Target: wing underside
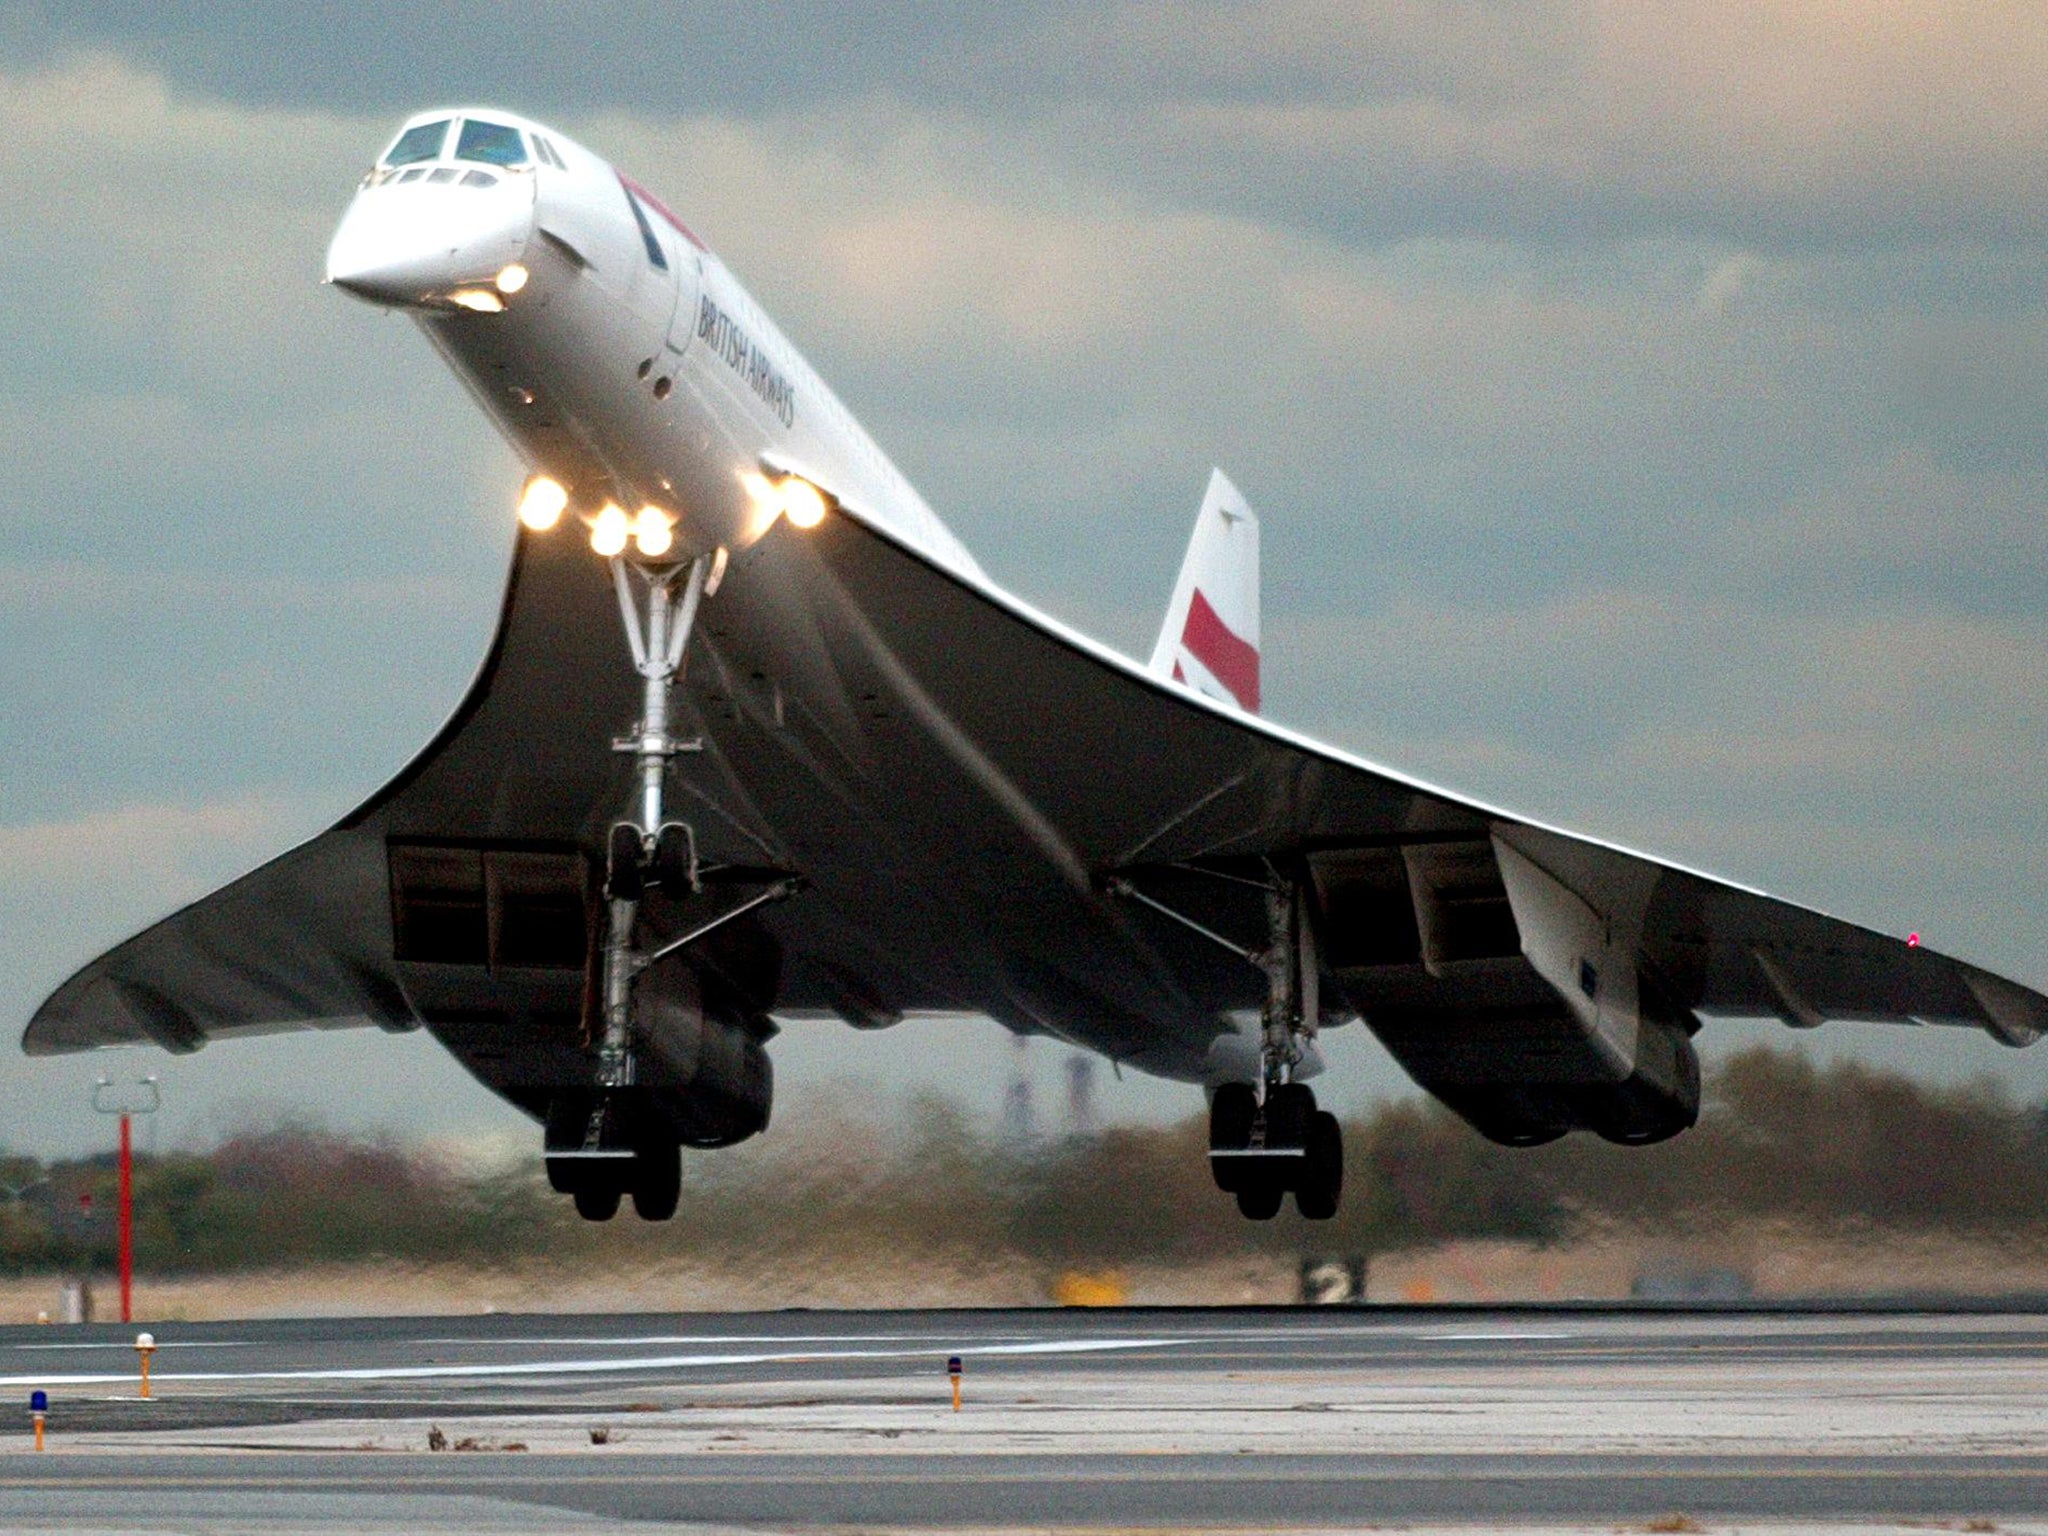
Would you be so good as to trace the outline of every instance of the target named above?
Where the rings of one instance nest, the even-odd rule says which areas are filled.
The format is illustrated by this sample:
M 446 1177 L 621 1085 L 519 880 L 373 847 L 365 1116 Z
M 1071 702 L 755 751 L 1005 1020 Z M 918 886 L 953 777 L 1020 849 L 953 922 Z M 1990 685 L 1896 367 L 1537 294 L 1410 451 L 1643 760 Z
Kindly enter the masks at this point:
M 1779 1017 L 1798 1026 L 1844 1018 L 1968 1024 L 2017 1045 L 2048 1029 L 2048 1001 L 2029 989 L 1905 941 L 1464 800 L 1194 696 L 986 587 L 934 564 L 849 515 L 806 534 L 782 525 L 735 566 L 705 617 L 678 704 L 705 742 L 677 771 L 688 812 L 714 866 L 800 872 L 805 893 L 748 919 L 748 983 L 766 1011 L 830 1011 L 861 1025 L 919 1010 L 971 1010 L 1075 1040 L 1150 1070 L 1199 1079 L 1222 1016 L 1258 1004 L 1263 981 L 1239 954 L 1116 894 L 1134 888 L 1244 949 L 1260 941 L 1260 908 L 1232 887 L 1286 869 L 1310 889 L 1330 992 L 1366 1018 L 1423 1084 L 1456 1100 L 1460 1085 L 1625 1070 L 1646 1032 L 1717 1012 Z M 36 1054 L 147 1040 L 182 1050 L 234 1032 L 368 1021 L 399 1029 L 423 1021 L 452 1044 L 541 1070 L 524 1040 L 554 1018 L 553 1071 L 576 1055 L 594 863 L 630 785 L 610 739 L 636 716 L 636 691 L 603 568 L 569 541 L 524 535 L 491 658 L 450 725 L 405 773 L 339 826 L 94 960 L 39 1009 L 23 1041 Z

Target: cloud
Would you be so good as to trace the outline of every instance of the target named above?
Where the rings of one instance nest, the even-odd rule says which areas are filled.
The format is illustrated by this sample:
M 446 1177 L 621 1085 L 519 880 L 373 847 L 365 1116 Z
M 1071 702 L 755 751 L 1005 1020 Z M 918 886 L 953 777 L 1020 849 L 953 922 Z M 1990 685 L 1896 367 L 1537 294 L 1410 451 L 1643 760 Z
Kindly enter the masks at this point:
M 117 873 L 123 904 L 175 905 L 195 898 L 225 878 L 252 866 L 258 857 L 278 850 L 278 841 L 303 821 L 303 812 L 276 796 L 250 796 L 224 802 L 129 804 L 63 821 L 0 826 L 0 885 L 79 895 L 105 885 Z
M 52 5 L 15 1 L 0 11 L 0 35 L 20 63 L 44 64 L 78 48 L 111 50 L 235 102 L 394 116 L 433 96 L 489 99 L 558 119 L 597 112 L 670 120 L 692 113 L 754 123 L 805 118 L 818 137 L 892 102 L 933 124 L 935 143 L 990 134 L 1148 207 L 1168 198 L 1352 240 L 1473 236 L 1577 241 L 1672 232 L 1778 252 L 1911 240 L 2032 241 L 2048 226 L 2048 19 L 2022 0 L 1929 7 L 1911 0 L 1534 0 L 1507 7 L 1474 0 L 1387 0 L 1365 8 L 1329 0 L 1076 6 L 814 5 L 763 49 L 756 12 L 737 4 L 601 0 L 571 8 L 533 0 L 494 6 L 483 47 L 474 10 L 447 0 L 424 0 L 397 14 L 272 6 L 226 12 L 191 1 Z
M 274 791 L 214 800 L 129 801 L 68 818 L 0 824 L 0 977 L 0 1018 L 24 1023 L 33 1007 L 70 972 L 97 953 L 318 830 L 320 808 Z

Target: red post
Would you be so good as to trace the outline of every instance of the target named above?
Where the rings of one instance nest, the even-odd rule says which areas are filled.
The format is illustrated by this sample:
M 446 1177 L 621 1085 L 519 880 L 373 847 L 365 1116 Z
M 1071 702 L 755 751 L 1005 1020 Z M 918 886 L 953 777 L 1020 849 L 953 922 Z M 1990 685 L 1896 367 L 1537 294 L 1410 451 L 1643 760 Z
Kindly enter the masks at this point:
M 132 1227 L 132 1155 L 131 1116 L 124 1111 L 119 1117 L 119 1155 L 118 1159 L 119 1205 L 118 1251 L 121 1320 L 124 1324 L 132 1321 L 132 1278 L 133 1256 Z

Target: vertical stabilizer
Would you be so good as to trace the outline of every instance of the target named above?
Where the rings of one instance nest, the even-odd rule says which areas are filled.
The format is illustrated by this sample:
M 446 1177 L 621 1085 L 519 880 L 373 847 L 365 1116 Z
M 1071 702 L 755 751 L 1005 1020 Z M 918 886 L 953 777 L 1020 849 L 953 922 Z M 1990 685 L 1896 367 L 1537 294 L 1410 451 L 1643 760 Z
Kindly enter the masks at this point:
M 1150 665 L 1154 672 L 1185 683 L 1204 694 L 1256 713 L 1260 702 L 1259 651 L 1259 524 L 1243 497 L 1219 469 L 1213 472 Z

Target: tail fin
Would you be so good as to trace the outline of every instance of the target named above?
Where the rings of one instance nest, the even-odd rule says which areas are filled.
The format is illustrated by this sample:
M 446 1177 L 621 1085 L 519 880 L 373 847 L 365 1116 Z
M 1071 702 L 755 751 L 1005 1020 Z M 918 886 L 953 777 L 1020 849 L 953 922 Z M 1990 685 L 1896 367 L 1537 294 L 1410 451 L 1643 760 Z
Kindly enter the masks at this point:
M 1259 524 L 1243 497 L 1219 469 L 1213 472 L 1150 664 L 1153 673 L 1169 676 L 1208 696 L 1256 713 L 1259 707 Z

